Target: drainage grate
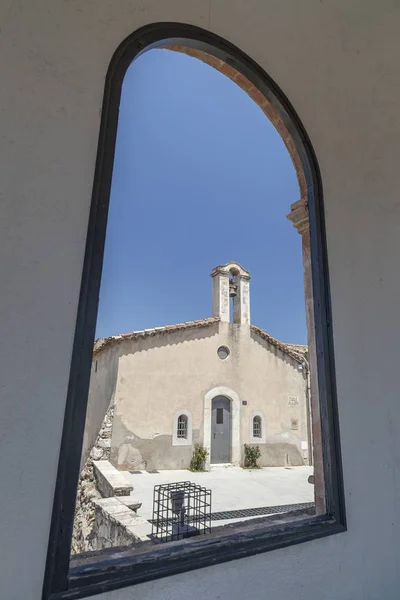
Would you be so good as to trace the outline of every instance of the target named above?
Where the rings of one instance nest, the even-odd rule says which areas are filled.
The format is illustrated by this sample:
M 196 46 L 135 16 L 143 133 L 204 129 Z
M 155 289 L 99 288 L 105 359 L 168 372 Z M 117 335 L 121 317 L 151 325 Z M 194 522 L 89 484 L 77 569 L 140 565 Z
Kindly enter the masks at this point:
M 281 505 L 268 507 L 260 507 L 217 512 L 211 514 L 211 521 L 219 520 L 257 516 L 261 516 L 279 513 L 279 514 L 298 510 L 302 510 L 314 507 L 314 503 L 302 503 L 298 504 Z

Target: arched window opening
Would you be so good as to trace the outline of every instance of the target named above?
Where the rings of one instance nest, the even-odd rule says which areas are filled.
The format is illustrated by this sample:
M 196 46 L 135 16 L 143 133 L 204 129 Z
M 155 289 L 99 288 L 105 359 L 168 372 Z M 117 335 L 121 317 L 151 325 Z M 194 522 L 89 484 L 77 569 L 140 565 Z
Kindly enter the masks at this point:
M 180 409 L 175 413 L 172 425 L 172 447 L 179 446 L 183 447 L 186 446 L 191 446 L 192 442 L 192 413 L 185 409 Z M 170 452 L 169 448 L 164 448 L 164 456 L 168 457 Z M 171 466 L 175 466 L 173 462 Z
M 266 435 L 266 431 L 264 415 L 261 411 L 255 411 L 250 415 L 249 425 L 249 429 L 250 443 L 257 444 L 264 444 L 267 442 Z
M 240 302 L 240 285 L 239 272 L 236 268 L 231 268 L 229 272 L 229 286 L 230 308 L 230 323 L 240 323 L 240 311 L 238 310 Z
M 337 418 L 322 190 L 318 166 L 308 136 L 286 97 L 259 66 L 228 42 L 206 31 L 182 24 L 156 24 L 133 33 L 116 52 L 107 74 L 98 156 L 70 378 L 70 382 L 48 558 L 49 588 L 57 593 L 68 583 L 68 565 L 72 563 L 79 588 L 87 585 L 78 557 L 67 557 L 71 537 L 79 542 L 72 554 L 90 551 L 91 537 L 81 541 L 78 524 L 72 536 L 76 484 L 85 490 L 84 480 L 78 482 L 79 456 L 68 449 L 83 445 L 81 471 L 87 460 L 96 473 L 121 483 L 128 495 L 133 484 L 117 471 L 131 474 L 146 470 L 154 476 L 154 489 L 164 487 L 162 471 L 192 469 L 194 453 L 201 454 L 205 467 L 229 462 L 238 468 L 244 443 L 260 445 L 260 467 L 286 465 L 289 449 L 302 468 L 311 466 L 296 449 L 313 448 L 315 486 L 307 499 L 315 498 L 315 515 L 327 517 L 298 527 L 299 539 L 294 538 L 292 525 L 279 531 L 283 546 L 345 530 L 339 447 L 335 443 Z M 181 483 L 166 484 L 181 504 L 179 515 L 161 514 L 160 503 L 148 533 L 153 537 L 153 522 L 158 528 L 169 527 L 163 542 L 207 532 L 195 529 L 189 502 Z M 267 519 L 255 538 L 250 530 L 230 539 L 226 558 L 277 548 Z M 154 574 L 167 575 L 176 570 L 177 552 L 157 554 L 157 547 L 140 572 L 134 567 L 129 582 L 151 580 Z M 189 102 L 179 86 L 164 74 L 163 61 L 178 52 L 201 60 L 188 63 L 190 77 L 182 78 L 187 90 L 196 90 Z M 198 312 L 195 271 L 212 255 L 212 314 Z M 207 114 L 201 91 L 216 89 L 216 85 L 200 85 L 200 61 L 213 67 L 206 77 L 226 77 Z M 215 542 L 192 545 L 193 561 L 199 568 L 215 562 Z M 114 588 L 120 585 L 117 553 L 109 572 L 93 569 L 96 590 L 113 578 Z M 237 110 L 227 111 L 228 95 L 236 92 L 239 111 L 251 97 L 252 120 L 241 128 Z M 277 151 L 285 146 L 292 159 L 299 187 L 293 195 L 285 159 L 274 168 Z M 227 493 L 224 479 L 225 515 L 241 509 L 243 499 L 235 500 L 237 488 Z M 265 140 L 257 137 L 267 125 L 280 142 L 264 153 Z M 255 278 L 254 299 L 250 316 L 250 272 L 231 259 L 243 260 Z M 90 380 L 90 363 L 98 358 L 102 361 L 97 377 Z M 305 290 L 306 306 L 298 323 L 296 298 L 303 303 Z M 143 97 L 140 82 L 157 82 L 156 91 L 150 85 Z M 138 227 L 132 236 L 132 223 L 152 223 L 150 228 Z M 99 550 L 111 544 L 97 533 Z M 159 71 L 143 78 L 147 63 Z M 214 473 L 201 475 L 205 490 L 208 485 Z M 118 250 L 118 270 L 109 252 Z M 289 507 L 299 502 L 295 486 Z M 286 221 L 285 214 L 301 236 L 301 241 Z M 237 227 L 232 227 L 229 211 L 236 216 Z M 134 555 L 124 558 L 137 568 Z M 320 421 L 327 436 L 322 445 Z M 185 523 L 187 533 L 173 532 Z M 136 58 L 137 74 L 128 66 Z M 240 398 L 232 389 L 240 382 Z M 97 341 L 93 347 L 97 313 Z M 210 235 L 209 222 L 218 235 Z M 225 174 L 222 182 L 211 178 Z M 147 101 L 161 99 L 161 106 Z M 154 139 L 168 142 L 151 145 Z M 100 286 L 110 293 L 99 294 Z
M 260 416 L 256 415 L 253 419 L 253 437 L 256 438 L 262 438 L 262 421 Z
M 182 439 L 187 439 L 188 433 L 188 418 L 186 415 L 182 414 L 178 416 L 177 427 L 177 438 Z

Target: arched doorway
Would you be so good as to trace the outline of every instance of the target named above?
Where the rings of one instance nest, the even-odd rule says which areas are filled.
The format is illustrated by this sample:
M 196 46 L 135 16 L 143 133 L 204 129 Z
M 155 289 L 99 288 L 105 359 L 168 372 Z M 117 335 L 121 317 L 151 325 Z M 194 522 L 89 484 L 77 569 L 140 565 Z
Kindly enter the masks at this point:
M 231 402 L 226 396 L 217 396 L 212 400 L 211 423 L 211 442 L 210 463 L 214 464 L 231 463 Z
M 212 447 L 213 441 L 213 419 L 217 420 L 217 414 L 213 414 L 213 409 L 221 408 L 225 407 L 223 403 L 219 404 L 218 400 L 222 398 L 224 401 L 229 403 L 229 425 L 230 429 L 229 436 L 230 443 L 229 452 L 229 460 L 225 462 L 237 466 L 241 464 L 241 446 L 240 425 L 241 403 L 239 395 L 233 390 L 225 386 L 218 386 L 208 391 L 204 397 L 204 417 L 203 415 L 204 431 L 203 444 L 208 453 L 207 460 L 207 468 L 212 464 L 222 463 L 221 460 L 213 460 L 214 456 Z M 227 417 L 226 412 L 223 416 L 224 422 Z

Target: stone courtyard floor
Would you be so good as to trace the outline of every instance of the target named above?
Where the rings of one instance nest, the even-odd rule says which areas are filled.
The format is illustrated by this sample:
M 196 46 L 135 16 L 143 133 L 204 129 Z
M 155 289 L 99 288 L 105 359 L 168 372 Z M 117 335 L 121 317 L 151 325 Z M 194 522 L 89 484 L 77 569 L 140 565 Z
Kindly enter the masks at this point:
M 143 503 L 137 514 L 141 518 L 137 533 L 144 540 L 151 532 L 151 524 L 153 504 L 154 485 L 186 481 L 198 484 L 212 490 L 212 527 L 281 512 L 286 512 L 311 505 L 314 501 L 314 486 L 308 482 L 308 478 L 313 472 L 313 468 L 308 466 L 292 467 L 272 467 L 250 470 L 229 466 L 214 466 L 209 472 L 193 473 L 187 470 L 174 470 L 149 472 L 145 471 L 125 472 L 125 475 L 134 488 L 131 496 Z

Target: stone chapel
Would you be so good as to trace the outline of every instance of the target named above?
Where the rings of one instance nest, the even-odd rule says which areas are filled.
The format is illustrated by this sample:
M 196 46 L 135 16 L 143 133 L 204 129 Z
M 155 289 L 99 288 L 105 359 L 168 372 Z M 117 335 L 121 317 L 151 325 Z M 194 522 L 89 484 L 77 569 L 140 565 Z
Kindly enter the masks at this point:
M 110 442 L 110 462 L 120 470 L 188 469 L 195 443 L 200 443 L 208 450 L 207 466 L 218 464 L 242 465 L 245 444 L 257 444 L 261 452 L 259 466 L 284 466 L 309 464 L 311 443 L 309 399 L 309 375 L 307 347 L 281 342 L 250 323 L 250 274 L 239 263 L 231 262 L 212 270 L 212 317 L 194 321 L 128 333 L 96 340 L 94 349 L 82 460 L 83 465 L 95 441 L 105 414 L 113 406 L 113 422 Z

